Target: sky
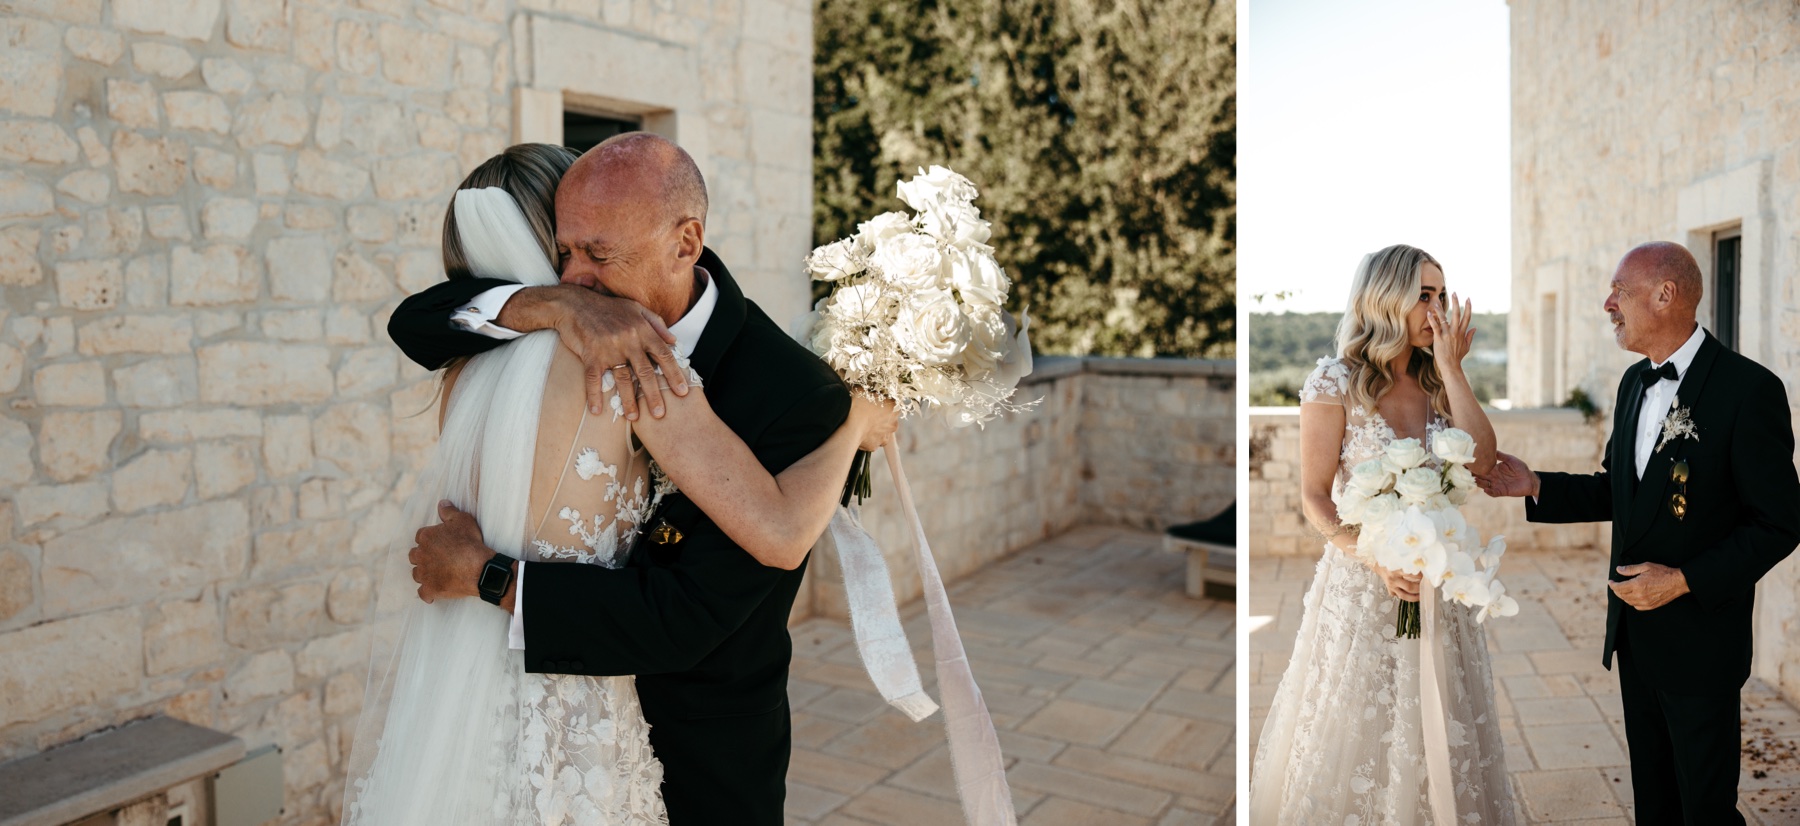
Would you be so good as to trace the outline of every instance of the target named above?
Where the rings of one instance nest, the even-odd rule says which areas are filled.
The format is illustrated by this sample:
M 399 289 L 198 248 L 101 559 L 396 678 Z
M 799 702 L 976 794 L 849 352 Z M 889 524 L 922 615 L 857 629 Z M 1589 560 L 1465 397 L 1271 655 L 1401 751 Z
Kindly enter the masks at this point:
M 1249 0 L 1244 40 L 1239 52 L 1239 296 L 1251 312 L 1343 310 L 1356 265 L 1364 254 L 1397 242 L 1422 247 L 1443 263 L 1449 290 L 1470 296 L 1477 311 L 1504 311 L 1510 307 L 1510 145 L 1508 8 L 1502 0 Z

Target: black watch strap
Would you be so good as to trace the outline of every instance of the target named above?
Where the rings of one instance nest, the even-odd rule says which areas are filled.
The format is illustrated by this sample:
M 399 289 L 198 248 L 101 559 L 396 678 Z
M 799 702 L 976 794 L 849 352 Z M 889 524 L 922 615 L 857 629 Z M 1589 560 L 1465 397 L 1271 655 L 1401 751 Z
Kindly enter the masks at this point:
M 497 553 L 484 566 L 478 578 L 477 589 L 481 598 L 491 604 L 499 606 L 515 575 L 514 563 L 518 561 L 504 554 Z

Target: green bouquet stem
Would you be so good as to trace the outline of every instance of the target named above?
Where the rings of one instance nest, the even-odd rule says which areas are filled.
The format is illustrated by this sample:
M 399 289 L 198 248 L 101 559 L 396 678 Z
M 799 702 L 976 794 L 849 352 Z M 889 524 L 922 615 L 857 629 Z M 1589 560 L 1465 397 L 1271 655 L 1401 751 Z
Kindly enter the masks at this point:
M 1417 639 L 1420 635 L 1420 606 L 1419 602 L 1400 600 L 1395 629 L 1397 637 Z
M 856 497 L 859 507 L 872 493 L 870 452 L 859 450 L 853 460 L 849 477 L 840 504 L 847 507 L 852 496 Z

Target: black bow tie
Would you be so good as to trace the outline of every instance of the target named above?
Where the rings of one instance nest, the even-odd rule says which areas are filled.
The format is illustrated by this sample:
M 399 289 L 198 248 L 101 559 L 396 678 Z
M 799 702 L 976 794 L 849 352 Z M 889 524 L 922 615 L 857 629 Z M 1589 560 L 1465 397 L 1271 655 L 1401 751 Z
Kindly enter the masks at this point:
M 1663 379 L 1679 381 L 1680 375 L 1671 361 L 1665 363 L 1659 368 L 1644 367 L 1638 375 L 1643 387 L 1648 387 Z

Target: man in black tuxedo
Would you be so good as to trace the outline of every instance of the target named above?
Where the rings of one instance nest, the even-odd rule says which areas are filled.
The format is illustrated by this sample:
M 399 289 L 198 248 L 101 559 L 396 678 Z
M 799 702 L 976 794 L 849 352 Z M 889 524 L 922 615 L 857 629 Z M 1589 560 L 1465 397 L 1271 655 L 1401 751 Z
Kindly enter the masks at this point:
M 492 321 L 452 321 L 483 294 L 508 282 L 467 279 L 439 284 L 405 301 L 391 319 L 390 334 L 411 358 L 430 369 L 502 343 L 469 330 L 487 322 L 511 332 L 555 328 L 588 365 L 590 383 L 613 366 L 623 383 L 661 363 L 677 378 L 666 344 L 623 298 L 633 299 L 693 346 L 690 357 L 716 413 L 774 474 L 821 445 L 847 418 L 849 390 L 828 366 L 790 338 L 741 292 L 720 259 L 703 245 L 704 184 L 687 153 L 655 136 L 634 132 L 589 151 L 566 174 L 556 194 L 562 286 L 514 290 Z M 791 571 L 763 566 L 723 534 L 692 502 L 678 493 L 668 496 L 646 523 L 653 527 L 619 570 L 590 565 L 513 563 L 495 602 L 522 620 L 526 669 L 534 673 L 635 676 L 653 747 L 664 766 L 664 797 L 672 824 L 781 824 L 790 741 L 786 681 L 792 646 L 785 625 L 806 565 Z M 492 557 L 471 515 L 442 506 L 443 524 L 422 530 L 411 556 L 424 599 L 473 596 Z M 660 416 L 660 397 L 649 397 L 647 413 Z
M 1740 689 L 1751 673 L 1754 588 L 1758 580 L 1800 543 L 1800 485 L 1793 462 L 1794 440 L 1784 384 L 1771 371 L 1722 345 L 1695 322 L 1703 284 L 1695 258 L 1678 243 L 1648 243 L 1631 250 L 1618 265 L 1605 306 L 1620 347 L 1648 357 L 1628 369 L 1619 384 L 1613 430 L 1599 474 L 1534 473 L 1518 458 L 1501 453 L 1501 464 L 1481 484 L 1492 495 L 1525 496 L 1529 521 L 1559 523 L 1610 520 L 1613 524 L 1607 623 L 1603 665 L 1617 656 L 1638 824 L 1743 824 L 1736 808 L 1740 758 Z

